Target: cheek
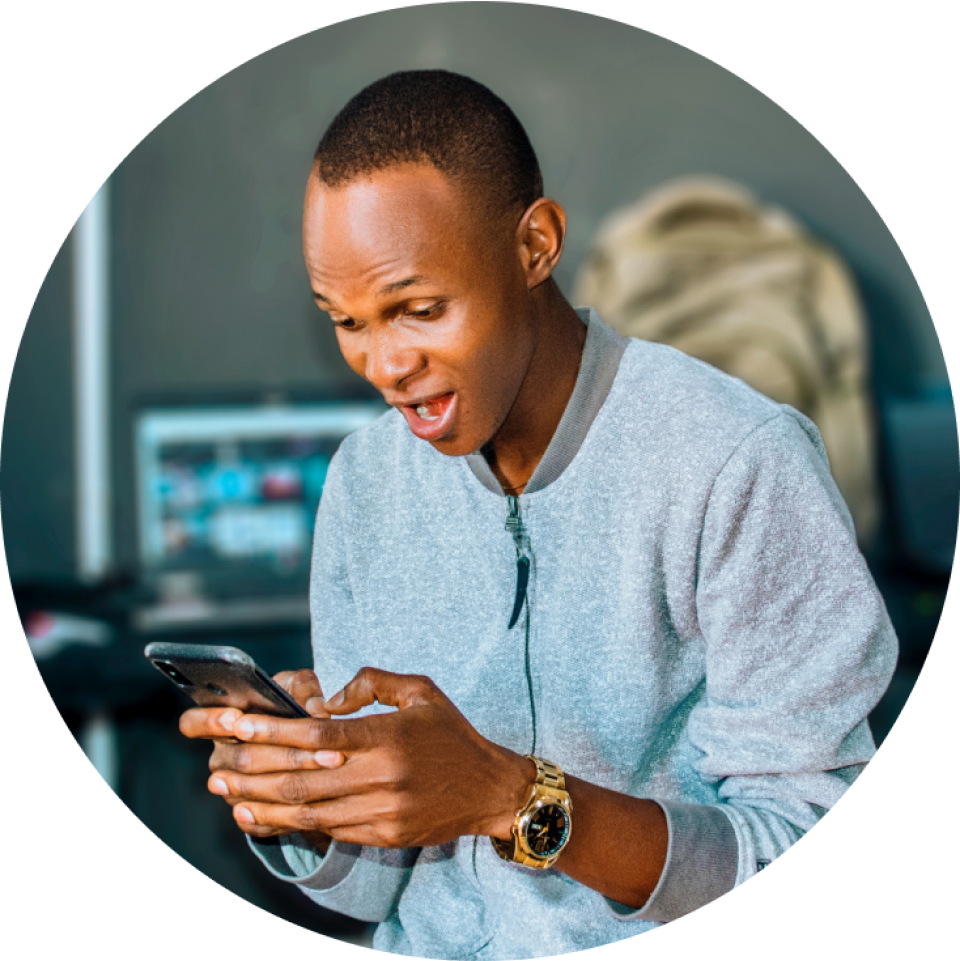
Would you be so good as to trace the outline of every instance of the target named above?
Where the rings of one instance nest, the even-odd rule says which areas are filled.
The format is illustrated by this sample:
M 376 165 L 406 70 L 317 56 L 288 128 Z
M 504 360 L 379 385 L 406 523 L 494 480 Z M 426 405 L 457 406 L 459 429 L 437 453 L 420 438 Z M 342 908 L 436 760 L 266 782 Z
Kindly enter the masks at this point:
M 528 345 L 522 341 L 515 330 L 504 331 L 499 329 L 494 335 L 476 346 L 476 369 L 482 385 L 494 396 L 509 395 L 511 402 L 519 388 L 529 361 Z
M 463 384 L 469 397 L 469 418 L 481 433 L 489 433 L 500 425 L 512 407 L 522 383 L 525 369 L 522 350 L 514 350 L 512 345 L 488 344 L 478 345 L 467 375 L 469 381 Z
M 359 376 L 363 377 L 365 366 L 363 352 L 355 335 L 351 338 L 349 334 L 344 333 L 337 329 L 336 334 L 337 341 L 341 353 L 348 366 Z

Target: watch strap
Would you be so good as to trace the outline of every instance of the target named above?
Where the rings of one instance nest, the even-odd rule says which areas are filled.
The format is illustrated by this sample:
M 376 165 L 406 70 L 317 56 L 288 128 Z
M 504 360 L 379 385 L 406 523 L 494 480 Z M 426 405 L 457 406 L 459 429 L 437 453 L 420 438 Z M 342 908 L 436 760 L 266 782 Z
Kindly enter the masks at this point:
M 569 796 L 566 791 L 564 775 L 558 764 L 533 755 L 524 756 L 535 763 L 537 770 L 537 777 L 523 806 L 517 813 L 509 840 L 491 838 L 494 849 L 501 858 L 532 868 L 547 868 L 556 860 L 560 852 L 546 859 L 533 857 L 523 850 L 519 842 L 518 827 L 520 820 L 534 802 L 543 799 L 553 800 L 562 805 L 569 811 Z

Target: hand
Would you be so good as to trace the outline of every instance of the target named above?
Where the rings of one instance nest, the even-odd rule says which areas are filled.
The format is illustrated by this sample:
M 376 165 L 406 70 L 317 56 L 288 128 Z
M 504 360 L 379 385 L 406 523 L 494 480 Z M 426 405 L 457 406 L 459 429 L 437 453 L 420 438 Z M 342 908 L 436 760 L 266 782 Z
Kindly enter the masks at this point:
M 235 719 L 230 732 L 244 744 L 234 749 L 265 750 L 267 758 L 344 757 L 346 761 L 338 766 L 289 764 L 280 770 L 238 770 L 236 765 L 215 771 L 214 777 L 224 780 L 240 828 L 252 836 L 319 831 L 341 841 L 383 847 L 438 845 L 464 835 L 488 835 L 506 838 L 536 776 L 534 763 L 483 738 L 429 678 L 364 668 L 342 691 L 323 704 L 327 716 L 310 721 L 248 715 Z M 398 708 L 397 712 L 354 718 L 332 718 L 328 715 L 347 715 L 375 702 Z
M 212 773 L 207 785 L 211 792 L 223 797 L 234 808 L 239 799 L 231 795 L 223 778 L 224 772 L 231 771 L 246 774 L 257 774 L 336 767 L 344 762 L 340 752 L 311 752 L 285 746 L 263 745 L 245 743 L 234 736 L 234 725 L 243 713 L 236 708 L 192 708 L 180 717 L 180 730 L 186 737 L 212 739 L 215 746 L 208 765 Z M 278 673 L 273 679 L 314 717 L 329 717 L 323 709 L 323 694 L 315 673 L 310 670 Z M 326 848 L 330 838 L 311 838 L 322 851 Z M 264 836 L 291 832 L 278 830 L 257 834 Z

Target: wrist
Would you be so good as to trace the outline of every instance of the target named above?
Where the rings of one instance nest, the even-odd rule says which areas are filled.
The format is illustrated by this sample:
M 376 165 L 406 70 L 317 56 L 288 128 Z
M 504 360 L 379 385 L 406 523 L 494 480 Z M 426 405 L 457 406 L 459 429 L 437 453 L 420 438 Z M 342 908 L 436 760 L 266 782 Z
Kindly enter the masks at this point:
M 536 782 L 537 772 L 535 762 L 508 749 L 496 747 L 499 757 L 492 777 L 488 779 L 490 813 L 482 821 L 477 834 L 508 840 L 512 837 L 512 831 L 518 812 L 523 808 L 529 797 L 531 786 Z

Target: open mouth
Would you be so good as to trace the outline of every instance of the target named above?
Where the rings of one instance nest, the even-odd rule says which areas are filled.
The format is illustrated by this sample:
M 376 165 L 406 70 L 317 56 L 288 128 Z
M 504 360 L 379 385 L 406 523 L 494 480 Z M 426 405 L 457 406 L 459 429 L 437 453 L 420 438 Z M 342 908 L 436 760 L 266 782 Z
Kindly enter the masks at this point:
M 418 405 L 411 405 L 419 418 L 426 421 L 434 421 L 439 420 L 448 402 L 452 395 L 447 394 L 438 399 L 433 399 Z
M 417 437 L 427 440 L 437 440 L 450 430 L 455 415 L 456 397 L 454 391 L 413 404 L 403 405 L 401 409 L 412 431 Z

